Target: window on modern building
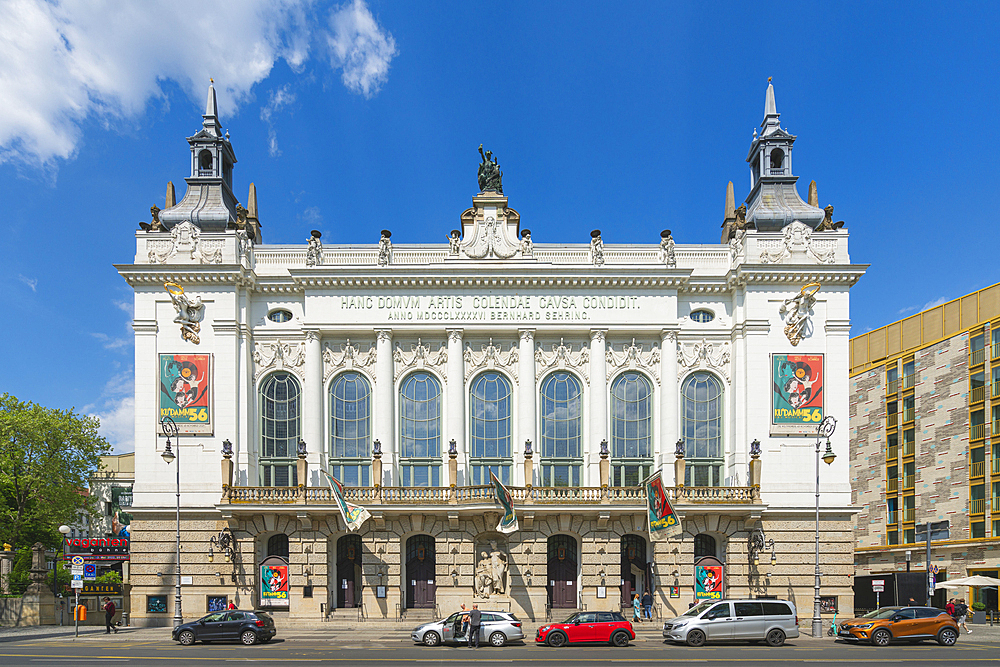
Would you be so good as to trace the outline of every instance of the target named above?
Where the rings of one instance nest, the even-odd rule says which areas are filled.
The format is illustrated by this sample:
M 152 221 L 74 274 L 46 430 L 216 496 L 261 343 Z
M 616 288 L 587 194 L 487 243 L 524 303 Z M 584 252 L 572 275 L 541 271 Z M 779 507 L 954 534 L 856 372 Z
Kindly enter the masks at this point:
M 371 385 L 361 373 L 350 371 L 338 375 L 331 384 L 330 391 L 331 422 L 330 427 L 330 471 L 344 486 L 369 486 L 371 429 Z
M 992 525 L 992 537 L 1000 537 L 1000 519 L 996 520 L 993 520 Z
M 892 497 L 887 499 L 887 514 L 886 523 L 890 525 L 897 524 L 899 521 L 898 506 L 898 498 Z
M 431 487 L 440 486 L 442 413 L 440 382 L 432 375 L 423 371 L 410 374 L 403 382 L 400 388 L 400 477 L 402 486 Z
M 984 401 L 986 396 L 986 375 L 984 370 L 970 374 L 970 402 L 975 403 Z
M 629 371 L 618 376 L 611 384 L 611 443 L 612 473 L 610 482 L 612 486 L 636 486 L 651 473 L 653 450 L 652 442 L 653 396 L 652 385 L 645 376 L 637 372 Z
M 980 409 L 970 412 L 970 438 L 973 440 L 980 440 L 986 437 L 985 420 L 985 410 Z
M 717 544 L 716 540 L 713 536 L 706 534 L 697 534 L 694 540 L 694 555 L 695 561 L 703 557 L 717 557 Z
M 903 456 L 911 456 L 915 455 L 915 431 L 912 427 L 903 431 Z
M 287 559 L 289 558 L 289 543 L 288 536 L 282 533 L 278 533 L 270 537 L 267 544 L 267 557 L 276 556 Z
M 895 545 L 899 544 L 899 532 L 894 530 L 888 532 L 887 537 L 887 541 L 888 545 Z
M 992 383 L 991 398 L 1000 398 L 1000 365 L 995 365 L 992 370 L 992 377 L 991 381 Z
M 692 311 L 689 318 L 694 322 L 703 323 L 707 323 L 714 320 L 715 316 L 711 311 L 703 309 Z
M 980 521 L 971 523 L 971 536 L 973 539 L 986 538 L 985 529 L 985 522 Z
M 512 391 L 511 384 L 504 375 L 494 371 L 489 371 L 476 376 L 470 388 L 470 462 L 472 485 L 485 485 L 490 483 L 490 472 L 494 473 L 503 484 L 509 484 L 512 466 L 512 414 L 511 403 Z
M 977 484 L 970 487 L 970 514 L 975 515 L 980 515 L 985 513 L 985 484 Z
M 915 495 L 908 495 L 903 497 L 903 523 L 911 523 L 915 521 Z M 913 540 L 912 536 L 906 540 L 911 543 Z M 911 528 L 905 532 L 910 533 L 915 529 Z
M 897 393 L 898 389 L 898 381 L 899 377 L 898 368 L 895 364 L 887 368 L 886 373 L 886 393 L 891 395 Z
M 910 461 L 903 464 L 903 487 L 908 489 L 914 487 L 915 483 L 915 461 Z
M 721 384 L 715 376 L 705 372 L 696 372 L 686 379 L 682 387 L 682 430 L 685 447 L 686 468 L 685 473 L 685 486 L 721 486 L 723 479 L 722 471 L 723 453 L 723 393 Z
M 541 431 L 541 486 L 579 486 L 582 463 L 582 387 L 576 377 L 568 372 L 559 371 L 546 376 L 542 383 L 540 395 L 541 409 L 540 421 Z
M 915 360 L 908 360 L 903 363 L 903 388 L 904 390 L 913 388 L 915 383 Z
M 971 337 L 969 345 L 971 365 L 977 365 L 983 363 L 985 360 L 985 334 L 980 333 Z
M 297 448 L 301 430 L 301 392 L 299 383 L 294 376 L 286 372 L 276 372 L 266 378 L 260 387 L 260 421 L 261 443 L 259 464 L 261 485 L 283 487 L 298 485 L 296 466 Z
M 908 528 L 903 531 L 903 542 L 906 544 L 911 544 L 915 543 L 915 528 Z
M 991 358 L 995 360 L 1000 359 L 1000 327 L 993 327 L 991 330 L 992 343 Z
M 903 423 L 915 421 L 915 396 L 908 396 L 903 398 Z

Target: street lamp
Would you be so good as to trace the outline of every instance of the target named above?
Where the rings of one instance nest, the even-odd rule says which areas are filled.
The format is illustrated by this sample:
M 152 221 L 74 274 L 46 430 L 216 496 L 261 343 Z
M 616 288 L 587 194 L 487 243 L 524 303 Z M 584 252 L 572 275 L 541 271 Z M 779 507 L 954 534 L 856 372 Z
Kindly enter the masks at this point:
M 179 460 L 176 469 L 176 561 L 177 567 L 175 587 L 175 610 L 173 620 L 173 627 L 177 628 L 182 624 L 181 587 L 180 527 L 180 475 Z M 177 458 L 171 448 L 171 437 L 178 439 L 178 455 L 179 451 L 178 426 L 170 417 L 163 417 L 160 421 L 162 431 L 167 437 L 166 446 L 161 456 L 168 465 Z
M 812 637 L 820 637 L 822 632 L 821 607 L 820 591 L 821 587 L 820 562 L 820 460 L 822 439 L 826 438 L 826 448 L 822 455 L 822 460 L 829 465 L 835 460 L 836 455 L 831 448 L 830 439 L 836 428 L 837 420 L 832 416 L 827 415 L 817 427 L 816 454 L 816 486 L 815 561 L 814 608 L 812 623 Z
M 67 539 L 72 529 L 67 525 L 60 525 L 58 530 L 63 536 L 63 564 L 65 568 L 67 549 Z M 58 561 L 53 570 L 54 594 L 58 592 Z M 63 602 L 60 611 L 60 626 L 63 625 L 65 606 L 65 596 L 63 596 Z M 79 589 L 75 589 L 77 593 L 77 605 L 78 601 Z M 78 633 L 78 623 L 77 625 L 77 635 Z

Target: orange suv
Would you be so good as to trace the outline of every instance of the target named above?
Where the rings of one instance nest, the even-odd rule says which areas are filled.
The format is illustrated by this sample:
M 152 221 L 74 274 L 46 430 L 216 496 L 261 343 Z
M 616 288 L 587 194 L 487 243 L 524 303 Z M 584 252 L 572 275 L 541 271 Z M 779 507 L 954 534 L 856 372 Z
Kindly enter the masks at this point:
M 958 638 L 959 630 L 956 621 L 943 610 L 931 607 L 884 607 L 859 617 L 844 622 L 839 626 L 838 637 L 853 641 L 866 641 L 876 646 L 886 646 L 892 642 L 899 641 L 916 642 L 929 639 L 936 639 L 938 643 L 944 646 L 953 646 Z

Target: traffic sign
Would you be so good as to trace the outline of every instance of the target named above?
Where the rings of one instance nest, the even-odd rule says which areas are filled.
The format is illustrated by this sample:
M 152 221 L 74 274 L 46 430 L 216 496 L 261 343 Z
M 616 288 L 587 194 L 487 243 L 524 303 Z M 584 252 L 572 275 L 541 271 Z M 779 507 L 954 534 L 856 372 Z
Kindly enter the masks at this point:
M 79 574 L 73 573 L 71 578 L 75 581 L 79 580 L 80 581 L 84 580 L 83 579 L 83 573 Z
M 85 563 L 83 570 L 84 580 L 92 580 L 96 579 L 97 572 L 95 563 Z
M 76 555 L 72 557 L 71 562 L 73 566 L 84 566 L 84 560 L 83 556 Z
M 71 583 L 71 588 L 76 589 L 82 589 L 83 587 L 83 581 L 78 579 L 74 579 Z
M 872 588 L 873 592 L 884 592 L 884 580 L 872 580 Z

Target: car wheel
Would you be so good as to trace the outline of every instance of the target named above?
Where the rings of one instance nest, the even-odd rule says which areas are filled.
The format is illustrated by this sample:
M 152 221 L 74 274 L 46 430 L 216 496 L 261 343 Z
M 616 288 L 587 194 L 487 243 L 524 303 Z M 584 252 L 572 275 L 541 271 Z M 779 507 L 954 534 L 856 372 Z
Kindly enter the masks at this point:
M 887 630 L 883 629 L 879 629 L 872 633 L 871 640 L 873 645 L 883 647 L 888 645 L 892 638 L 891 633 Z
M 624 647 L 628 645 L 630 640 L 628 633 L 623 631 L 617 631 L 612 635 L 610 639 L 610 643 L 614 646 L 619 647 Z
M 558 648 L 564 646 L 567 642 L 567 638 L 565 634 L 557 631 L 558 632 L 550 632 L 547 638 L 547 642 L 549 646 Z
M 189 646 L 195 643 L 195 637 L 194 633 L 188 630 L 180 632 L 178 639 L 179 643 L 185 646 Z
M 766 641 L 769 646 L 776 647 L 781 646 L 784 644 L 786 637 L 784 632 L 779 629 L 773 629 L 767 633 Z
M 706 636 L 704 632 L 697 629 L 693 629 L 688 634 L 686 638 L 686 642 L 689 646 L 696 647 L 703 646 L 706 640 Z
M 424 634 L 423 639 L 424 645 L 433 647 L 439 645 L 441 642 L 441 637 L 437 632 L 433 631 L 429 631 Z
M 958 634 L 956 630 L 949 627 L 945 627 L 938 633 L 937 638 L 938 643 L 943 646 L 953 646 L 956 642 Z
M 505 645 L 507 641 L 505 634 L 501 632 L 495 632 L 490 635 L 489 639 L 490 645 L 497 647 L 501 647 Z
M 250 630 L 245 630 L 240 634 L 240 639 L 243 644 L 248 646 L 256 644 L 258 640 L 258 636 L 254 631 Z

